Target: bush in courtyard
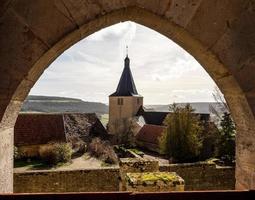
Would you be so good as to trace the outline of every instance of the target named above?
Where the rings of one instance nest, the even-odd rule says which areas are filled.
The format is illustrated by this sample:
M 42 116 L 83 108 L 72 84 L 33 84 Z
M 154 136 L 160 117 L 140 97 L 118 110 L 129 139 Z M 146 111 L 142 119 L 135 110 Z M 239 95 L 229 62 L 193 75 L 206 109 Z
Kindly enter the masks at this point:
M 59 163 L 65 163 L 70 161 L 71 160 L 72 150 L 71 145 L 67 143 L 53 143 L 41 148 L 40 151 L 40 157 L 47 163 L 51 165 L 55 165 Z
M 70 136 L 68 136 L 68 139 L 67 137 L 69 143 L 71 144 L 72 149 L 74 153 L 83 154 L 87 151 L 87 144 L 80 138 L 78 137 L 80 136 L 74 135 Z
M 14 159 L 17 160 L 24 158 L 24 154 L 20 151 L 18 147 L 14 146 Z
M 201 141 L 200 136 L 201 138 L 202 128 L 200 122 L 198 118 L 194 113 L 194 111 L 188 103 L 184 108 L 178 107 L 174 103 L 170 108 L 172 112 L 165 119 L 164 123 L 167 127 L 165 132 L 162 136 L 159 141 L 160 147 L 161 152 L 169 155 L 169 157 L 178 162 L 191 162 L 196 160 L 199 156 L 200 151 L 201 147 Z
M 216 154 L 216 150 L 218 143 L 217 143 L 219 139 L 219 131 L 217 127 L 214 123 L 215 122 L 204 122 L 203 125 L 203 131 L 201 135 L 202 147 L 200 153 L 200 157 L 199 155 L 200 160 L 206 160 L 210 158 L 215 158 Z
M 90 154 L 90 155 L 100 159 L 107 163 L 112 164 L 118 163 L 117 162 L 117 157 L 116 153 L 115 153 L 113 148 L 108 141 L 104 141 L 99 138 L 93 138 L 91 142 L 88 146 L 88 151 Z

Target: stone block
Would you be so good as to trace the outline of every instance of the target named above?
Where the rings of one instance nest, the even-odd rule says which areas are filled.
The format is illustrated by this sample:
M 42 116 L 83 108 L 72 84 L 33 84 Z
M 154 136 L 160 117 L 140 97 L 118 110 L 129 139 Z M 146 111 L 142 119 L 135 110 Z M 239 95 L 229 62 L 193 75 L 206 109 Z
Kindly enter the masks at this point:
M 126 176 L 126 189 L 127 191 L 140 192 L 157 192 L 178 191 L 184 191 L 184 180 L 174 172 L 145 172 L 143 173 L 127 173 Z
M 121 172 L 125 173 L 130 172 L 155 172 L 159 171 L 159 164 L 157 160 L 153 160 L 142 158 L 123 158 L 121 159 L 120 160 L 120 164 L 119 162 Z

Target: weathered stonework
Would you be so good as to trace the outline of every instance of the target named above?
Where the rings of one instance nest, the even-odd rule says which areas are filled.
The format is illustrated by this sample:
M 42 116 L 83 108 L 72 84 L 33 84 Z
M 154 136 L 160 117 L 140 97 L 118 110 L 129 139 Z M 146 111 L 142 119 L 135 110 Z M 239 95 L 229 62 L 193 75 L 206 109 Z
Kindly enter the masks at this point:
M 110 96 L 109 99 L 109 121 L 108 125 L 110 133 L 116 135 L 126 133 L 131 123 L 131 119 L 136 115 L 138 110 L 143 104 L 143 97 L 126 96 L 118 97 L 114 96 Z M 123 105 L 118 105 L 118 100 L 119 98 L 123 99 Z M 139 99 L 139 105 L 137 102 Z
M 197 163 L 174 164 L 172 164 L 160 165 L 159 169 L 162 173 L 162 171 L 171 172 L 171 171 L 175 172 L 185 180 L 185 190 L 189 191 L 190 190 L 234 190 L 235 188 L 235 168 L 233 167 L 219 167 L 212 163 L 211 164 L 203 162 L 199 162 Z
M 49 170 L 37 171 L 18 172 L 14 173 L 14 192 L 17 193 L 31 193 L 52 192 L 56 193 L 61 192 L 100 192 L 119 191 L 119 168 L 106 168 L 104 169 L 96 169 L 74 170 L 68 170 L 58 171 L 54 170 L 50 171 Z
M 254 35 L 255 30 L 254 21 L 255 17 L 254 6 L 251 1 L 231 0 L 214 1 L 206 0 L 193 1 L 171 0 L 131 1 L 127 0 L 91 1 L 86 2 L 73 0 L 67 1 L 29 1 L 21 0 L 19 1 L 1 1 L 0 6 L 0 107 L 0 136 L 5 139 L 0 140 L 0 155 L 6 154 L 1 158 L 0 169 L 0 192 L 12 192 L 12 179 L 10 175 L 12 171 L 12 131 L 20 106 L 13 106 L 14 101 L 22 103 L 31 88 L 51 62 L 68 48 L 83 38 L 103 28 L 116 23 L 129 20 L 139 23 L 155 30 L 173 40 L 193 56 L 205 69 L 223 92 L 237 126 L 236 150 L 237 154 L 236 167 L 236 189 L 255 189 L 254 171 L 255 161 L 255 119 L 255 87 L 254 54 L 255 50 Z
M 36 170 L 24 172 L 14 172 L 14 192 L 20 193 L 39 192 L 97 192 L 126 190 L 125 186 L 122 188 L 118 186 L 122 184 L 120 177 L 120 168 L 115 167 L 113 168 L 95 169 L 91 170 L 87 169 L 79 170 L 66 170 L 58 171 L 54 170 L 50 171 L 46 170 L 40 171 Z M 160 166 L 160 172 L 171 172 L 175 171 L 181 177 L 185 180 L 185 191 L 194 190 L 232 190 L 235 186 L 235 171 L 233 167 L 217 167 L 213 164 L 203 163 L 193 163 L 191 164 L 173 164 Z
M 159 192 L 180 191 L 184 191 L 184 180 L 174 172 L 145 172 L 143 173 L 127 173 L 125 179 L 126 186 L 125 184 L 125 186 L 127 191 L 138 192 Z
M 134 172 L 155 172 L 159 171 L 159 164 L 157 160 L 152 160 L 141 158 L 121 158 L 120 161 L 119 165 L 121 170 L 123 173 Z

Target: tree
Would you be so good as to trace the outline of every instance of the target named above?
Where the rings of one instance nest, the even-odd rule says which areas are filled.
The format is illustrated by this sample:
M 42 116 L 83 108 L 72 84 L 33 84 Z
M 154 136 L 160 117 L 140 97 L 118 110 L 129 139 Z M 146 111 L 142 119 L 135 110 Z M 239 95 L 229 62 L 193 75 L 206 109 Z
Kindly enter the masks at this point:
M 220 125 L 220 136 L 218 144 L 217 153 L 218 157 L 222 158 L 223 159 L 228 163 L 232 162 L 235 158 L 235 126 L 232 119 L 230 115 L 230 113 L 225 112 L 223 115 Z
M 188 103 L 184 108 L 179 107 L 174 103 L 170 108 L 171 112 L 166 118 L 164 122 L 167 128 L 163 135 L 159 140 L 161 152 L 167 154 L 172 158 L 178 162 L 187 162 L 194 161 L 194 159 L 198 158 L 201 147 L 201 143 L 200 136 L 202 132 L 202 127 L 200 126 L 200 122 L 198 118 L 194 113 L 194 111 Z
M 226 112 L 226 113 L 230 113 L 230 110 L 225 100 L 224 96 L 221 92 L 219 88 L 217 86 L 214 88 L 214 92 L 212 94 L 213 97 L 216 103 L 217 104 L 210 104 L 209 106 L 210 112 L 215 116 L 213 116 L 215 124 L 218 126 L 219 126 L 222 119 L 223 114 Z
M 219 121 L 219 137 L 217 143 L 216 154 L 219 158 L 223 159 L 228 163 L 232 163 L 232 162 L 235 158 L 235 125 L 231 116 L 229 107 L 228 106 L 221 91 L 216 87 L 213 96 L 215 100 L 218 104 L 217 105 L 218 109 L 216 108 L 211 105 L 210 108 L 211 112 L 217 117 L 217 121 Z

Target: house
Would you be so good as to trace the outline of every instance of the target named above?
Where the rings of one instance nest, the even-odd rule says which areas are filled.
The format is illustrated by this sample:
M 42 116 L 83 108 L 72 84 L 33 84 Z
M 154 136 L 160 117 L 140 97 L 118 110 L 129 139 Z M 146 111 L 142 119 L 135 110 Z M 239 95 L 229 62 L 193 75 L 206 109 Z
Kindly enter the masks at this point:
M 141 147 L 146 149 L 160 153 L 159 142 L 159 138 L 161 138 L 166 128 L 165 126 L 156 125 L 150 124 L 145 124 L 136 135 L 136 144 Z
M 89 142 L 92 137 L 100 137 L 105 139 L 108 137 L 108 133 L 98 118 L 95 113 L 51 113 L 47 114 L 41 113 L 20 113 L 17 119 L 14 129 L 14 144 L 25 157 L 35 157 L 39 156 L 40 149 L 44 146 L 50 145 L 50 143 L 56 142 L 60 143 L 65 142 L 70 142 L 71 137 L 77 137 L 85 142 Z
M 136 138 L 136 142 L 140 147 L 145 148 L 149 150 L 159 152 L 159 139 L 162 135 L 165 128 L 164 121 L 167 115 L 172 113 L 168 110 L 168 106 L 158 110 L 153 108 L 147 109 L 143 104 L 143 98 L 137 91 L 130 67 L 130 60 L 127 54 L 124 63 L 124 68 L 119 81 L 116 91 L 109 96 L 109 117 L 108 130 L 111 135 L 117 139 L 114 140 L 118 143 L 122 143 L 119 139 L 123 135 L 128 133 L 131 127 L 136 127 L 132 129 Z M 200 105 L 196 103 L 195 105 L 197 109 L 194 112 L 199 118 L 202 122 L 210 122 L 210 117 L 209 106 L 207 109 L 203 103 Z M 179 104 L 182 108 L 186 104 Z M 133 123 L 135 120 L 135 124 Z

